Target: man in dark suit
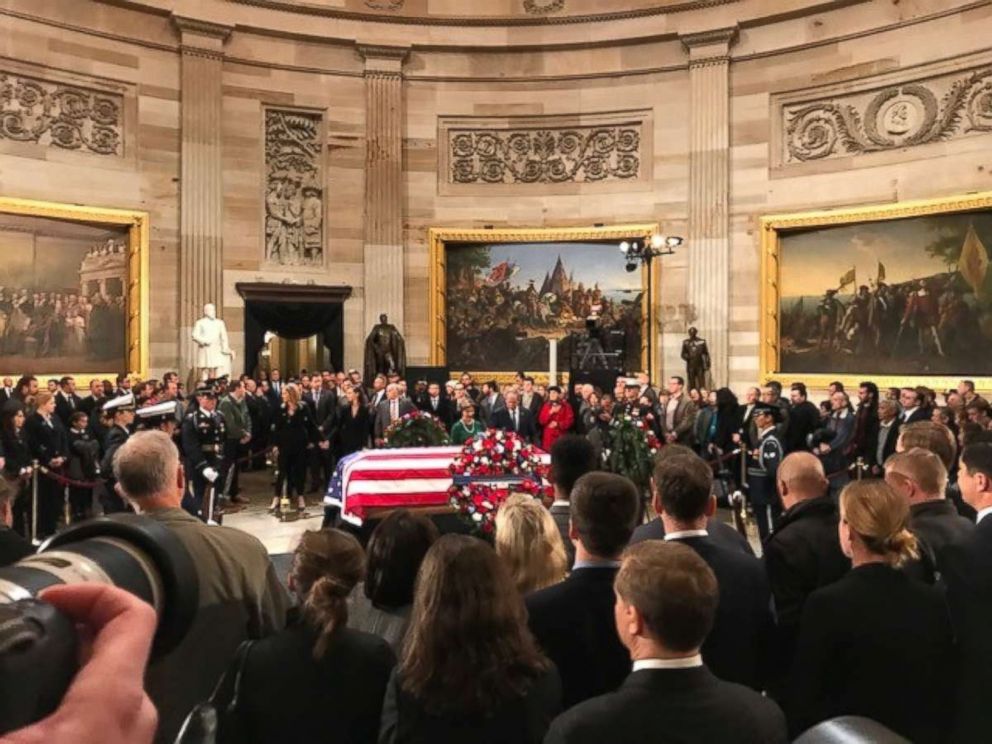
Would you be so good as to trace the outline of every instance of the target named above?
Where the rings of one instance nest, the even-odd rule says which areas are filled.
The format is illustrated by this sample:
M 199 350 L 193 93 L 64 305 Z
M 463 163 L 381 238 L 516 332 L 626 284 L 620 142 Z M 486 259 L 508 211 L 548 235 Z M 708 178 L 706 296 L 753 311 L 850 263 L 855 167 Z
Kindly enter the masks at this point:
M 482 388 L 482 393 L 478 402 L 479 406 L 480 420 L 489 427 L 493 427 L 492 420 L 493 416 L 496 412 L 506 408 L 506 404 L 503 397 L 499 392 L 498 384 L 494 379 L 483 383 Z
M 816 589 L 836 581 L 850 569 L 850 560 L 843 555 L 838 538 L 839 513 L 836 505 L 827 494 L 828 484 L 822 464 L 818 458 L 809 452 L 794 452 L 784 459 L 776 473 L 777 487 L 784 509 L 774 531 L 763 546 L 763 558 L 775 606 L 777 625 L 774 672 L 777 679 L 783 679 L 790 669 L 797 639 L 802 608 L 809 594 Z
M 551 462 L 549 478 L 554 490 L 554 500 L 550 510 L 566 548 L 569 568 L 575 563 L 575 547 L 569 537 L 570 525 L 570 495 L 576 481 L 582 476 L 596 469 L 597 463 L 595 447 L 587 438 L 578 435 L 566 434 L 555 441 L 550 452 Z
M 763 566 L 757 558 L 718 545 L 706 532 L 707 521 L 715 512 L 715 500 L 711 494 L 712 474 L 708 465 L 696 456 L 662 458 L 655 467 L 653 485 L 665 527 L 665 541 L 677 540 L 692 548 L 707 562 L 719 581 L 719 603 L 713 628 L 702 647 L 703 661 L 721 679 L 747 685 L 757 690 L 762 689 L 766 673 L 767 655 L 773 628 L 770 591 Z
M 75 392 L 75 381 L 73 377 L 69 376 L 63 376 L 59 382 L 59 391 L 55 394 L 56 406 L 56 413 L 65 428 L 68 430 L 69 426 L 69 421 L 73 413 L 81 408 L 82 398 Z
M 376 407 L 374 425 L 374 437 L 376 441 L 381 443 L 385 432 L 392 422 L 409 413 L 415 412 L 416 408 L 408 398 L 400 398 L 400 385 L 391 382 L 386 388 L 386 398 Z
M 807 441 L 808 435 L 820 427 L 819 409 L 814 404 L 808 401 L 808 392 L 804 383 L 795 383 L 791 386 L 790 393 L 791 406 L 789 410 L 789 423 L 783 443 L 787 452 L 808 451 Z
M 628 549 L 616 579 L 616 629 L 633 662 L 633 670 L 617 691 L 587 701 L 563 713 L 552 724 L 544 744 L 641 744 L 645 742 L 734 742 L 740 744 L 784 744 L 787 740 L 786 719 L 776 704 L 744 686 L 720 680 L 704 664 L 700 649 L 715 617 L 719 593 L 715 574 L 695 552 L 683 545 L 653 541 Z
M 753 556 L 754 552 L 747 539 L 732 526 L 715 516 L 707 521 L 706 529 L 711 539 L 717 544 L 732 550 L 737 550 Z M 665 536 L 665 527 L 661 517 L 656 517 L 647 523 L 640 525 L 635 529 L 630 542 L 631 545 L 647 540 L 663 540 Z M 669 457 L 682 456 L 697 456 L 690 448 L 680 445 L 666 445 L 656 457 L 656 463 Z M 655 497 L 653 507 L 656 512 L 660 514 L 661 508 L 660 501 Z
M 13 379 L 9 377 L 4 377 L 2 381 L 3 385 L 0 388 L 0 407 L 7 403 L 14 395 Z
M 631 668 L 628 653 L 618 638 L 613 615 L 614 602 L 613 581 L 619 565 L 619 558 L 630 537 L 639 509 L 639 494 L 629 479 L 610 473 L 592 472 L 580 477 L 572 490 L 570 536 L 576 550 L 576 559 L 572 572 L 565 581 L 534 593 L 525 598 L 531 630 L 544 652 L 556 665 L 562 680 L 564 709 L 591 697 L 615 690 L 623 681 Z
M 543 397 L 534 390 L 534 377 L 525 377 L 521 394 L 521 405 L 529 410 L 534 417 L 535 421 L 543 405 L 544 401 Z
M 992 708 L 988 700 L 988 692 L 992 687 L 992 627 L 988 621 L 992 616 L 992 494 L 992 443 L 980 443 L 967 446 L 962 453 L 958 481 L 964 500 L 977 511 L 977 525 L 971 537 L 963 542 L 951 545 L 945 550 L 943 579 L 947 587 L 947 596 L 958 647 L 956 716 L 953 741 L 961 743 L 987 740 L 992 729 Z
M 901 423 L 899 417 L 899 406 L 894 400 L 884 399 L 879 402 L 878 410 L 879 422 L 874 451 L 870 453 L 868 462 L 870 474 L 875 477 L 882 477 L 884 473 L 884 463 L 895 452 L 901 429 Z
M 514 391 L 508 391 L 505 397 L 505 407 L 494 412 L 489 423 L 492 428 L 500 429 L 517 433 L 527 442 L 533 442 L 537 434 L 535 422 L 529 411 L 520 406 L 518 394 Z
M 931 416 L 930 412 L 922 406 L 920 395 L 916 388 L 909 387 L 905 387 L 900 390 L 900 404 L 903 410 L 900 416 L 900 423 L 904 425 L 920 421 L 930 420 Z
M 441 385 L 432 381 L 428 386 L 426 391 L 416 402 L 418 408 L 438 418 L 448 430 L 457 418 L 454 405 L 450 399 L 441 393 Z

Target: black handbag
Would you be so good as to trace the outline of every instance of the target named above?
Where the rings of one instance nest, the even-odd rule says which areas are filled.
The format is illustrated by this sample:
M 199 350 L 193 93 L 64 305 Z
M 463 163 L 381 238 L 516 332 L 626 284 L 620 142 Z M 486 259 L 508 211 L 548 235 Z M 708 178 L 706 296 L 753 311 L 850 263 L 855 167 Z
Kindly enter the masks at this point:
M 238 711 L 241 681 L 253 641 L 247 640 L 241 643 L 236 652 L 231 664 L 219 681 L 208 700 L 195 706 L 186 719 L 176 739 L 174 744 L 240 744 L 246 740 L 244 722 Z

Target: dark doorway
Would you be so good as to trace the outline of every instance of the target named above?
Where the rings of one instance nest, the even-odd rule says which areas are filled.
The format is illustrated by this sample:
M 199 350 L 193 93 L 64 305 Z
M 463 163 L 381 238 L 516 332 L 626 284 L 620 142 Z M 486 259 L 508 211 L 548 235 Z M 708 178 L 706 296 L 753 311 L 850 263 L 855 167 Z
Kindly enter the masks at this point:
M 315 337 L 319 350 L 311 367 L 327 367 L 337 370 L 342 369 L 344 348 L 343 303 L 351 294 L 351 287 L 265 283 L 237 283 L 236 289 L 245 302 L 245 343 L 244 372 L 252 376 L 255 372 L 259 352 L 263 346 L 264 332 L 271 331 L 284 340 L 300 340 Z

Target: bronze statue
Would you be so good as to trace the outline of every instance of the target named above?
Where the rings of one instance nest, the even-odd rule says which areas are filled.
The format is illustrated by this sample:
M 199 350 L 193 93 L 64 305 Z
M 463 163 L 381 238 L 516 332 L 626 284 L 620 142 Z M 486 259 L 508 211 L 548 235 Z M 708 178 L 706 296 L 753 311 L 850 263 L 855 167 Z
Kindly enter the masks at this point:
M 705 340 L 698 337 L 698 330 L 691 326 L 688 330 L 689 337 L 683 341 L 681 354 L 681 358 L 686 362 L 686 374 L 688 389 L 701 389 L 707 387 L 707 379 L 711 364 L 708 348 Z
M 389 322 L 386 314 L 380 314 L 379 323 L 373 327 L 365 342 L 364 365 L 364 380 L 366 384 L 371 384 L 372 379 L 378 374 L 397 374 L 402 377 L 405 373 L 406 361 L 405 341 L 397 328 Z

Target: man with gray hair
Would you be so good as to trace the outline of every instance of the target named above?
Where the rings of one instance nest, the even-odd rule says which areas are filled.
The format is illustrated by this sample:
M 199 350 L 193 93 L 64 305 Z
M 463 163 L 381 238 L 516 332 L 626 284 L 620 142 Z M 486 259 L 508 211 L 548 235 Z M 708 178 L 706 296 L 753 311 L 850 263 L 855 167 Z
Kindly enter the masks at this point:
M 395 382 L 386 386 L 385 398 L 376 406 L 374 424 L 374 437 L 376 444 L 382 444 L 385 432 L 393 422 L 405 415 L 413 412 L 417 409 L 409 399 L 401 396 L 401 386 Z
M 118 492 L 143 514 L 172 530 L 186 547 L 197 569 L 199 582 L 199 607 L 192 626 L 180 646 L 148 667 L 147 690 L 159 711 L 161 721 L 156 741 L 172 743 L 187 713 L 199 702 L 207 699 L 244 639 L 265 637 L 283 628 L 290 601 L 263 546 L 253 535 L 230 528 L 207 525 L 180 508 L 185 477 L 176 447 L 169 436 L 160 431 L 150 430 L 133 434 L 117 451 L 112 464 Z

